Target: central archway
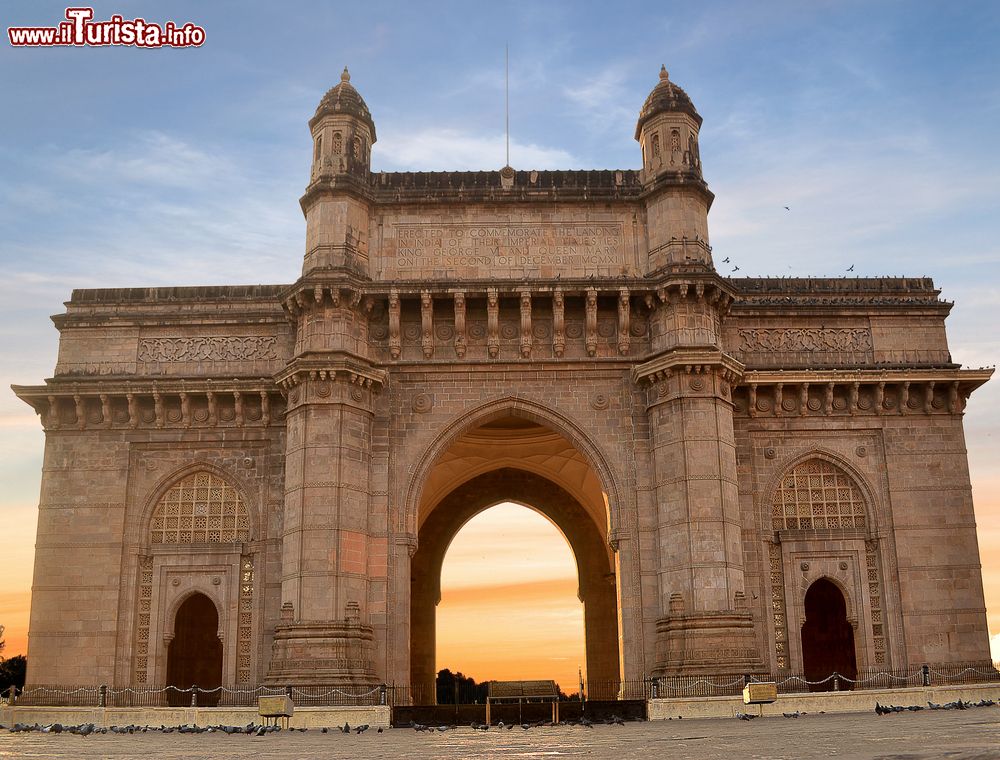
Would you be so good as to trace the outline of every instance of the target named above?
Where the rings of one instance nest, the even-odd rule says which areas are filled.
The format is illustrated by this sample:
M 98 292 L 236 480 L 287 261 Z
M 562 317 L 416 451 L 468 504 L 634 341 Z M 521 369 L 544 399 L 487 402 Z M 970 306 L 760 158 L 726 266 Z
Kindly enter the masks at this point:
M 579 596 L 584 605 L 585 640 L 588 682 L 616 694 L 620 670 L 616 584 L 613 560 L 606 541 L 588 509 L 570 492 L 547 477 L 517 467 L 502 467 L 473 477 L 452 490 L 435 505 L 421 525 L 411 567 L 411 683 L 417 690 L 416 699 L 430 699 L 434 692 L 436 641 L 436 607 L 440 599 L 441 567 L 449 545 L 462 526 L 476 514 L 503 501 L 528 504 L 546 516 L 565 536 L 576 558 L 579 578 Z

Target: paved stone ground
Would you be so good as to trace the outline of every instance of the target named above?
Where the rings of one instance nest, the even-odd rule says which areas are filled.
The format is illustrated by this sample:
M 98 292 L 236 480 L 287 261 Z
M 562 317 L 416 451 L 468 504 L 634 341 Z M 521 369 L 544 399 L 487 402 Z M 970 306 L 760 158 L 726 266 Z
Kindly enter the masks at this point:
M 372 731 L 362 735 L 324 734 L 315 729 L 256 738 L 218 734 L 185 735 L 169 734 L 72 736 L 0 733 L 0 758 L 132 758 L 145 756 L 174 760 L 193 758 L 313 759 L 402 757 L 407 758 L 505 758 L 582 757 L 615 759 L 669 757 L 675 759 L 837 758 L 982 760 L 1000 757 L 1000 707 L 987 707 L 961 711 L 904 713 L 880 717 L 873 714 L 807 715 L 797 719 L 759 718 L 752 721 L 717 719 L 659 721 L 613 726 L 600 725 L 592 729 L 576 726 L 479 732 L 466 727 L 432 735 L 405 729 L 388 729 L 380 735 Z

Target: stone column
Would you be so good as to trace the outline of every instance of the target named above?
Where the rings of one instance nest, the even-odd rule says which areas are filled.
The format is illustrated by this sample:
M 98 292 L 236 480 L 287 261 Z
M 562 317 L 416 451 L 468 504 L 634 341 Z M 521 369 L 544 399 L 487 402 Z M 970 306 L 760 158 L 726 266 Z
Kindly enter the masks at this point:
M 633 370 L 634 379 L 646 385 L 658 530 L 660 615 L 657 625 L 656 675 L 744 673 L 762 666 L 751 613 L 746 606 L 731 389 L 744 367 L 716 347 L 697 347 L 686 340 L 694 327 L 699 339 L 715 337 L 712 327 L 717 321 L 710 312 L 717 298 L 706 299 L 704 289 L 684 287 L 653 316 L 655 341 L 668 350 Z
M 378 526 L 371 499 L 372 445 L 375 394 L 385 381 L 385 374 L 357 357 L 364 347 L 359 337 L 365 316 L 357 298 L 343 298 L 338 286 L 308 289 L 316 294 L 311 304 L 306 299 L 298 319 L 298 355 L 276 379 L 287 392 L 285 478 L 285 500 L 282 530 L 282 604 L 288 616 L 276 627 L 268 682 L 279 684 L 366 684 L 378 682 L 375 665 L 375 634 L 369 607 L 373 577 L 384 585 L 388 559 L 384 526 Z

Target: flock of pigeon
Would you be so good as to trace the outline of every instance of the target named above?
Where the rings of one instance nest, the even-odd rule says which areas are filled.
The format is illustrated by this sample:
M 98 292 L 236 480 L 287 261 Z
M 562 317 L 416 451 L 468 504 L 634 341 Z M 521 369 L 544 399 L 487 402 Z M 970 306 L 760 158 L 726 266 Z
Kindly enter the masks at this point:
M 278 724 L 256 724 L 252 722 L 244 726 L 215 725 L 205 726 L 190 724 L 169 727 L 165 726 L 134 725 L 103 727 L 90 723 L 67 725 L 56 723 L 45 725 L 15 723 L 10 729 L 0 723 L 0 730 L 7 730 L 11 733 L 71 734 L 83 736 L 94 734 L 110 734 L 127 735 L 153 733 L 171 734 L 175 732 L 181 734 L 221 733 L 228 735 L 244 735 L 259 737 L 282 731 Z M 928 710 L 965 710 L 975 707 L 995 706 L 998 702 L 985 698 L 977 702 L 958 700 L 942 704 L 928 701 L 926 709 L 923 705 L 899 706 L 876 704 L 874 710 L 879 717 L 887 714 Z M 557 724 L 550 721 L 505 724 L 502 720 L 493 727 L 498 731 L 513 730 L 516 726 L 526 731 L 533 728 L 560 726 L 580 726 L 591 729 L 598 724 L 625 726 L 625 721 L 616 715 L 602 721 L 592 721 L 583 716 L 579 721 L 563 721 Z M 346 723 L 341 727 L 321 727 L 320 732 L 324 734 L 334 732 L 359 735 L 371 729 L 369 723 L 353 727 Z M 408 726 L 418 733 L 441 733 L 457 729 L 457 725 L 425 725 L 412 721 Z M 747 722 L 760 716 L 754 714 L 737 712 L 734 717 Z M 492 726 L 474 721 L 469 726 L 475 730 L 487 732 Z M 796 711 L 781 713 L 786 718 L 797 718 L 808 713 Z M 294 732 L 305 732 L 310 729 L 290 727 L 284 730 Z M 383 727 L 377 727 L 377 733 L 383 733 Z
M 990 699 L 983 699 L 978 702 L 964 701 L 959 699 L 955 701 L 941 704 L 928 701 L 926 708 L 920 705 L 901 706 L 885 705 L 876 702 L 874 711 L 879 717 L 894 713 L 922 711 L 926 709 L 933 710 L 950 710 L 955 709 L 964 710 L 976 707 L 996 706 L 997 702 Z M 737 712 L 734 717 L 740 720 L 749 721 L 759 716 L 755 714 Z M 797 718 L 808 713 L 796 711 L 781 713 L 786 718 Z
M 596 725 L 625 725 L 625 720 L 617 716 L 613 716 L 603 721 L 592 721 L 584 716 L 578 721 L 569 720 L 556 723 L 543 720 L 532 722 L 506 724 L 500 720 L 494 727 L 497 731 L 512 730 L 517 726 L 526 731 L 533 728 L 560 726 L 580 726 L 592 729 Z M 436 726 L 424 725 L 411 721 L 409 726 L 417 732 L 443 732 L 455 729 L 459 726 L 451 725 L 442 725 Z M 488 724 L 473 721 L 470 725 L 473 730 L 487 731 L 492 727 Z
M 92 723 L 85 723 L 77 725 L 64 725 L 57 723 L 46 725 L 16 723 L 8 729 L 11 733 L 27 733 L 58 734 L 65 733 L 86 736 L 93 734 L 110 734 L 128 735 L 152 733 L 171 734 L 171 733 L 186 734 L 221 733 L 229 735 L 244 735 L 259 737 L 282 731 L 281 726 L 273 724 L 257 724 L 252 722 L 244 726 L 215 725 L 201 726 L 194 724 L 185 724 L 177 726 L 161 726 L 137 725 L 102 727 Z M 362 734 L 371 727 L 367 724 L 352 728 L 346 724 L 342 727 L 331 729 L 323 727 L 320 733 L 337 732 Z M 293 732 L 307 732 L 307 728 L 290 727 L 283 730 Z M 379 727 L 376 732 L 383 733 L 383 729 Z M 0 724 L 0 730 L 7 728 Z
M 950 710 L 954 709 L 965 710 L 975 707 L 981 707 L 996 706 L 996 701 L 988 699 L 983 699 L 977 702 L 959 700 L 942 704 L 939 704 L 928 701 L 927 708 L 920 705 L 901 706 L 883 705 L 877 702 L 874 709 L 875 713 L 881 717 L 890 713 L 912 712 L 921 711 L 925 709 L 936 710 Z
M 57 723 L 47 725 L 15 723 L 10 729 L 0 723 L 0 730 L 6 729 L 11 733 L 72 734 L 82 736 L 94 734 L 109 734 L 128 735 L 152 733 L 169 734 L 173 733 L 184 734 L 220 733 L 228 735 L 240 735 L 260 737 L 283 730 L 279 725 L 269 724 L 257 724 L 252 722 L 244 726 L 215 725 L 205 726 L 187 724 L 176 726 L 161 726 L 136 725 L 101 727 L 93 723 L 84 723 L 76 725 L 65 725 Z M 581 726 L 592 729 L 595 724 L 618 725 L 622 726 L 626 723 L 621 717 L 613 716 L 605 721 L 592 721 L 584 717 L 577 721 L 564 721 L 558 724 L 548 721 L 540 721 L 532 723 L 506 724 L 501 721 L 493 727 L 497 730 L 511 730 L 518 726 L 524 730 L 541 727 L 562 726 Z M 320 733 L 363 734 L 371 728 L 368 723 L 352 727 L 346 722 L 342 727 L 320 727 Z M 409 727 L 418 732 L 444 732 L 457 729 L 456 725 L 427 726 L 411 721 Z M 473 721 L 469 726 L 475 730 L 488 731 L 491 726 Z M 284 730 L 293 732 L 305 732 L 310 729 L 290 727 Z M 375 732 L 382 735 L 384 728 L 378 727 Z

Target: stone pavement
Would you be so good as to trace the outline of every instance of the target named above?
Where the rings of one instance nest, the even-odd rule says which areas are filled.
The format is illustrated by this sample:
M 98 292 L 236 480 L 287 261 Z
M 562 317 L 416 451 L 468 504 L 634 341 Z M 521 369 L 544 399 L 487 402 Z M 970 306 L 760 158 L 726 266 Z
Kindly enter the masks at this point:
M 987 707 L 959 711 L 906 713 L 881 717 L 871 714 L 814 714 L 795 719 L 765 717 L 746 722 L 734 719 L 702 719 L 630 723 L 623 727 L 600 725 L 592 729 L 576 726 L 479 732 L 466 727 L 435 734 L 418 733 L 408 729 L 389 729 L 382 735 L 370 731 L 362 735 L 323 734 L 319 731 L 284 733 L 258 738 L 217 734 L 186 735 L 168 734 L 74 736 L 0 733 L 0 758 L 130 758 L 149 756 L 170 760 L 204 758 L 265 760 L 405 757 L 410 758 L 537 758 L 541 757 L 644 758 L 753 760 L 759 758 L 856 758 L 912 760 L 947 757 L 951 760 L 982 760 L 1000 757 L 1000 707 Z

